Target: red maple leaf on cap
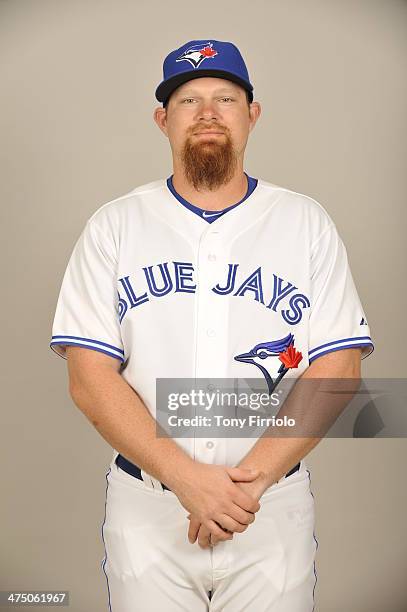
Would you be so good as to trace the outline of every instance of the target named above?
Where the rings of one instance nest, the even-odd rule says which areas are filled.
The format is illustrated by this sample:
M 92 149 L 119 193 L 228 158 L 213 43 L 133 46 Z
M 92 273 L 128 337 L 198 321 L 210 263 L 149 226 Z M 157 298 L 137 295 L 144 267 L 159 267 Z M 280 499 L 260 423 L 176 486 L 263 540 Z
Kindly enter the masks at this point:
M 285 352 L 279 354 L 280 361 L 284 364 L 286 368 L 297 368 L 299 363 L 302 359 L 302 353 L 296 350 L 293 345 L 289 345 Z
M 200 53 L 203 55 L 207 57 L 212 57 L 218 53 L 210 47 L 207 46 L 200 50 Z

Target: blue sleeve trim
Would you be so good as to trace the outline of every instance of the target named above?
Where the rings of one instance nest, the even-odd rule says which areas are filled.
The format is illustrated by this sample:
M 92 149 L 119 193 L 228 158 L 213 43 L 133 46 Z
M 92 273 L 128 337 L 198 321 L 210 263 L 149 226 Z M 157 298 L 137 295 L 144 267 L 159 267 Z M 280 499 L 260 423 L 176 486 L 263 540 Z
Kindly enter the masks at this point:
M 326 343 L 319 346 L 309 351 L 309 355 L 311 355 L 315 352 L 318 351 L 323 348 L 330 346 L 336 345 L 340 343 L 352 342 L 357 341 L 367 341 L 368 344 L 373 344 L 372 340 L 370 336 L 362 336 L 360 337 L 352 337 L 344 338 Z M 365 342 L 361 342 L 362 345 Z
M 89 338 L 67 335 L 52 335 L 52 341 L 54 342 L 57 340 L 61 339 L 62 341 L 67 340 L 75 340 L 88 342 L 106 347 L 114 350 L 124 355 L 124 350 L 117 347 L 104 342 Z
M 120 360 L 122 362 L 124 362 L 124 351 L 115 347 L 111 347 L 118 353 L 113 352 L 113 350 L 109 350 L 101 347 L 104 346 L 108 347 L 112 346 L 102 342 L 91 340 L 86 340 L 53 340 L 50 344 L 50 348 L 57 354 L 67 360 L 67 357 L 57 351 L 54 347 L 59 346 L 79 346 L 100 352 Z M 59 338 L 59 336 L 55 336 L 57 337 L 52 338 Z
M 374 348 L 374 344 L 369 336 L 361 337 L 349 338 L 345 339 L 327 343 L 309 351 L 309 363 L 310 363 L 317 358 L 328 353 L 344 349 L 366 346 L 370 347 L 371 349 L 368 353 L 363 356 L 362 359 L 366 358 L 373 352 Z

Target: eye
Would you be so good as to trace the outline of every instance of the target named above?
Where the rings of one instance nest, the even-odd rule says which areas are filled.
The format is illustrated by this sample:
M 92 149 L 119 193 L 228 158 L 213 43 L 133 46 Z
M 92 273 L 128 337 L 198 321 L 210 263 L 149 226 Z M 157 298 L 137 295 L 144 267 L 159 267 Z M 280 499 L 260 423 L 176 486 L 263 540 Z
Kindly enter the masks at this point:
M 257 355 L 262 359 L 264 359 L 268 357 L 268 354 L 266 352 L 262 351 Z
M 232 101 L 234 99 L 230 97 L 224 97 L 220 99 L 224 100 L 228 100 Z
M 193 100 L 193 98 L 186 98 L 188 99 L 184 99 L 183 102 L 187 102 L 189 100 Z

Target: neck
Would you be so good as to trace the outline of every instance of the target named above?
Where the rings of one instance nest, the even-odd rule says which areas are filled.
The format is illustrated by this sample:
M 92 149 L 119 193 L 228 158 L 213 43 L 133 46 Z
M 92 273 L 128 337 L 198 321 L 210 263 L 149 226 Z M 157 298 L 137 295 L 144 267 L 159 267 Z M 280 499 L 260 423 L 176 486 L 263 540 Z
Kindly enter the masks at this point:
M 248 186 L 248 182 L 242 167 L 237 168 L 232 178 L 227 184 L 220 186 L 217 190 L 213 191 L 203 189 L 197 190 L 187 180 L 181 168 L 174 167 L 173 177 L 172 179 L 174 188 L 184 199 L 200 208 L 207 210 L 222 210 L 238 202 L 243 199 L 247 192 Z

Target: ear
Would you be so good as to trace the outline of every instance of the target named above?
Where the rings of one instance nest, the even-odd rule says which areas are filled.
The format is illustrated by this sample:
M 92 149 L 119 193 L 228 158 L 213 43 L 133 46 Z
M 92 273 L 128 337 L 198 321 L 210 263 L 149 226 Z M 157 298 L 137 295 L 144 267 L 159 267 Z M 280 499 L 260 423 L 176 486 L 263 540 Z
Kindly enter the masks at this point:
M 255 101 L 250 104 L 249 112 L 250 116 L 250 131 L 253 129 L 261 113 L 261 106 L 259 102 Z
M 167 125 L 167 109 L 163 107 L 156 107 L 154 111 L 153 116 L 154 120 L 163 133 L 168 136 Z

